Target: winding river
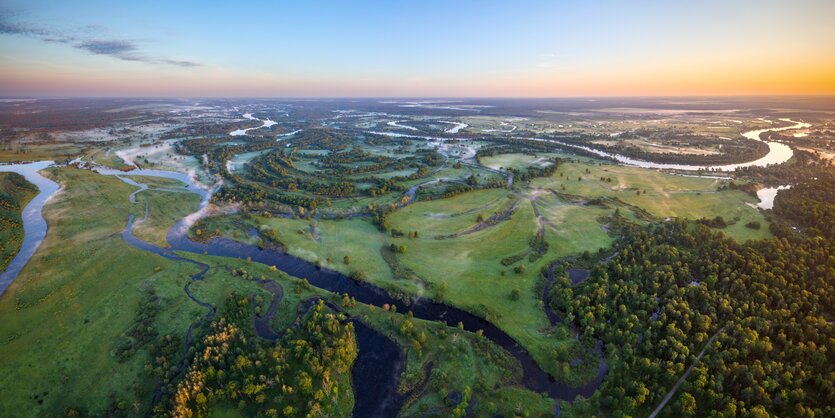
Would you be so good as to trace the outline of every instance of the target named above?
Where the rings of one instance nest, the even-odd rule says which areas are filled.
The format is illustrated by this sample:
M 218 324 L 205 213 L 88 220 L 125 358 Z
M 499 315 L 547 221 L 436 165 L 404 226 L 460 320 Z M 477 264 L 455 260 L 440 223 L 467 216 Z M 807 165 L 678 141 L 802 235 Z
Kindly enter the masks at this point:
M 611 158 L 623 164 L 652 169 L 665 169 L 695 171 L 701 170 L 708 171 L 733 171 L 739 168 L 758 166 L 765 166 L 786 163 L 793 155 L 793 150 L 788 146 L 778 142 L 766 142 L 769 148 L 768 154 L 759 159 L 744 163 L 711 166 L 678 164 L 658 163 L 636 159 L 622 155 L 607 152 L 585 146 L 572 144 L 550 139 L 527 137 L 528 140 L 552 143 L 567 147 L 583 150 L 602 157 Z M 743 136 L 751 140 L 761 141 L 760 134 L 767 132 L 775 132 L 808 128 L 810 124 L 803 122 L 798 122 L 783 118 L 782 121 L 794 123 L 790 126 L 775 128 L 769 128 L 744 132 Z
M 238 129 L 229 133 L 230 136 L 241 136 L 246 135 L 248 131 L 257 129 L 266 128 L 270 127 L 277 124 L 278 122 L 273 121 L 268 118 L 264 120 L 259 119 L 254 117 L 251 113 L 247 113 L 242 116 L 246 119 L 258 121 L 262 122 L 261 126 L 243 129 Z
M 380 306 L 384 304 L 395 305 L 400 312 L 412 311 L 416 318 L 443 322 L 453 327 L 460 323 L 469 331 L 483 330 L 484 336 L 505 349 L 519 361 L 523 371 L 522 384 L 532 391 L 546 394 L 555 399 L 573 400 L 577 395 L 591 396 L 602 381 L 607 371 L 606 363 L 600 359 L 596 377 L 582 387 L 572 387 L 556 382 L 538 366 L 529 353 L 510 336 L 488 321 L 460 309 L 426 299 L 420 299 L 407 303 L 393 297 L 384 290 L 371 284 L 354 280 L 338 272 L 319 268 L 312 263 L 285 253 L 238 242 L 225 238 L 214 238 L 207 243 L 195 243 L 188 238 L 187 231 L 196 220 L 205 215 L 213 188 L 200 185 L 186 174 L 168 171 L 139 169 L 128 172 L 97 167 L 99 174 L 117 176 L 124 181 L 139 185 L 123 176 L 155 176 L 179 180 L 186 184 L 185 190 L 200 194 L 202 198 L 198 211 L 178 221 L 168 232 L 166 237 L 170 248 L 161 248 L 137 239 L 132 233 L 133 216 L 129 218 L 123 236 L 125 242 L 137 248 L 169 258 L 186 261 L 200 266 L 201 270 L 192 280 L 201 280 L 209 266 L 177 255 L 174 251 L 238 258 L 249 258 L 253 261 L 276 267 L 292 276 L 306 278 L 312 285 L 336 293 L 349 295 L 362 303 Z M 402 358 L 394 343 L 367 326 L 357 326 L 357 335 L 360 353 L 354 367 L 355 415 L 366 415 L 399 410 L 399 405 L 393 399 L 397 397 L 390 388 L 396 387 Z M 37 172 L 54 164 L 49 161 L 28 164 L 0 165 L 0 171 L 16 171 L 40 188 L 40 192 L 26 207 L 23 214 L 25 235 L 23 246 L 7 270 L 0 275 L 0 285 L 4 290 L 26 264 L 46 234 L 47 226 L 41 214 L 42 206 L 60 189 L 58 185 Z M 792 157 L 792 150 L 783 144 L 770 142 L 768 156 L 748 163 L 710 167 L 646 162 L 554 140 L 529 138 L 586 150 L 602 156 L 614 158 L 622 163 L 649 168 L 733 170 L 742 167 L 783 163 Z M 744 134 L 748 138 L 758 140 L 761 133 L 809 127 L 806 123 L 798 122 L 792 126 L 751 131 Z M 208 309 L 205 320 L 214 315 L 214 307 L 193 297 L 189 290 L 190 282 L 183 288 L 190 298 Z M 417 136 L 379 132 L 385 135 L 411 137 Z M 191 333 L 193 324 L 187 332 L 187 341 Z
M 167 258 L 195 263 L 176 254 L 175 251 L 245 259 L 276 267 L 289 275 L 306 279 L 314 286 L 339 294 L 347 294 L 362 303 L 380 306 L 387 304 L 396 306 L 400 312 L 412 311 L 415 317 L 442 322 L 455 327 L 459 322 L 469 331 L 483 330 L 485 336 L 505 349 L 519 361 L 523 372 L 522 384 L 534 392 L 545 393 L 556 399 L 573 399 L 578 395 L 591 396 L 602 381 L 607 371 L 605 361 L 600 360 L 595 378 L 579 388 L 556 382 L 538 366 L 526 349 L 493 324 L 467 312 L 435 301 L 420 299 L 409 304 L 391 296 L 384 290 L 371 284 L 354 280 L 338 272 L 320 268 L 310 262 L 276 250 L 264 249 L 225 238 L 216 237 L 205 243 L 198 243 L 190 240 L 186 233 L 196 218 L 192 214 L 179 221 L 168 232 L 166 238 L 170 248 L 161 248 L 138 239 L 132 233 L 132 216 L 123 233 L 124 241 L 139 249 L 152 252 Z M 388 412 L 396 412 L 400 406 L 397 401 L 400 397 L 391 389 L 396 387 L 403 356 L 393 354 L 391 350 L 398 351 L 390 340 L 388 348 L 381 339 L 388 340 L 368 327 L 358 327 L 357 337 L 360 351 L 354 371 L 355 415 L 362 416 L 384 409 Z M 190 177 L 177 173 L 168 172 L 166 177 L 188 182 L 189 188 L 204 197 L 198 214 L 207 206 L 210 191 L 193 183 Z M 191 281 L 183 288 L 192 300 L 208 308 L 207 319 L 214 315 L 214 307 L 194 298 L 188 290 Z M 135 176 L 159 176 L 159 170 L 134 170 L 129 173 Z M 100 170 L 101 175 L 118 175 L 121 180 L 123 172 L 116 170 Z M 207 270 L 202 269 L 192 280 L 200 280 Z M 191 333 L 191 326 L 187 335 L 187 341 Z M 379 397 L 384 393 L 388 393 L 387 397 Z
M 53 165 L 53 161 L 42 161 L 33 163 L 0 165 L 0 172 L 15 172 L 25 177 L 27 181 L 37 186 L 39 190 L 38 194 L 25 206 L 22 212 L 22 217 L 24 229 L 24 237 L 19 251 L 7 267 L 0 275 L 0 295 L 2 295 L 36 251 L 45 237 L 47 230 L 47 224 L 42 215 L 42 206 L 61 188 L 57 183 L 41 175 L 38 171 Z

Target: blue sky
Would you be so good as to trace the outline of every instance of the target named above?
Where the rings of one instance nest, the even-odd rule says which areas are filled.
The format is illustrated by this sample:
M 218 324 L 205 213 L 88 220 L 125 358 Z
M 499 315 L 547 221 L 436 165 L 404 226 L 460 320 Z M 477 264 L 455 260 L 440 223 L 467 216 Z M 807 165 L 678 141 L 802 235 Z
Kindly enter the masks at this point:
M 5 0 L 0 8 L 0 85 L 7 94 L 172 95 L 355 96 L 535 96 L 677 94 L 716 94 L 799 93 L 833 93 L 835 81 L 826 75 L 835 71 L 835 1 L 564 2 L 420 1 L 287 2 L 41 1 Z

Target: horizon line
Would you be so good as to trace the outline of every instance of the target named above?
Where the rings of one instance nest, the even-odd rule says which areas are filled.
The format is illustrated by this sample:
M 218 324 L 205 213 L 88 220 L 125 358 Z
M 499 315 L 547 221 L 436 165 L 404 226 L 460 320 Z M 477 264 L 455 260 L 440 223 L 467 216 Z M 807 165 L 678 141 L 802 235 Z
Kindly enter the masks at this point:
M 134 99 L 157 100 L 213 100 L 228 99 L 251 100 L 338 100 L 343 99 L 388 100 L 543 100 L 566 99 L 629 99 L 692 98 L 829 98 L 835 99 L 835 92 L 829 93 L 754 94 L 715 94 L 693 95 L 579 95 L 553 96 L 372 96 L 318 96 L 314 95 L 308 96 L 175 96 L 106 95 L 98 96 L 71 95 L 27 96 L 0 96 L 0 100 L 50 100 L 73 99 Z

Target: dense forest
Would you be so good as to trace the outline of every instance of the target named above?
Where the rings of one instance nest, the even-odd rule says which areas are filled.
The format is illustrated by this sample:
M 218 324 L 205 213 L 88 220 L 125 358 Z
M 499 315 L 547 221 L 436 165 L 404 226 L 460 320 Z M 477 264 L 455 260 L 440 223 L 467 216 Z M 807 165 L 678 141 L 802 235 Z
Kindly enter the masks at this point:
M 293 417 L 316 416 L 348 416 L 353 407 L 350 371 L 358 352 L 352 324 L 339 314 L 333 313 L 320 301 L 301 314 L 295 325 L 287 330 L 278 341 L 274 343 L 254 336 L 251 323 L 253 307 L 251 298 L 233 294 L 228 298 L 221 317 L 211 324 L 207 335 L 200 341 L 194 357 L 171 397 L 157 406 L 154 411 L 157 416 L 188 417 L 206 416 L 211 411 L 234 409 L 245 416 Z
M 817 180 L 802 182 L 778 194 L 773 211 L 772 239 L 741 244 L 703 225 L 679 220 L 630 229 L 618 242 L 616 255 L 608 262 L 594 267 L 590 279 L 575 287 L 565 278 L 552 288 L 550 305 L 590 343 L 599 339 L 604 341 L 611 368 L 601 390 L 600 408 L 611 416 L 645 415 L 652 411 L 691 364 L 692 371 L 666 408 L 665 416 L 835 416 L 835 271 L 835 243 L 832 226 L 835 222 L 835 178 L 831 170 L 822 170 Z M 697 358 L 703 348 L 705 356 Z

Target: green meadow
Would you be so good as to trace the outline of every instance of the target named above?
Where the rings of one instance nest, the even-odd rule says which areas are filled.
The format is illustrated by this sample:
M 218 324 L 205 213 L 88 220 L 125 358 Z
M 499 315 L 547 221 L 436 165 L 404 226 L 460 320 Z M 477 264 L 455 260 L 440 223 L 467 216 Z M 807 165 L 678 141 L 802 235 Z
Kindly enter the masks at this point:
M 750 206 L 758 202 L 757 198 L 739 190 L 717 190 L 723 185 L 728 186 L 728 180 L 680 176 L 642 168 L 590 163 L 567 163 L 561 165 L 554 177 L 535 179 L 530 187 L 546 189 L 589 199 L 601 197 L 613 198 L 642 209 L 662 220 L 668 217 L 680 217 L 692 220 L 721 216 L 730 225 L 722 231 L 740 241 L 770 237 L 767 227 L 756 230 L 745 227 L 746 222 L 756 221 L 766 226 L 765 219 L 759 210 Z
M 197 269 L 190 264 L 178 263 L 132 248 L 122 241 L 121 234 L 132 208 L 127 196 L 135 189 L 117 179 L 74 168 L 50 169 L 47 175 L 64 187 L 43 210 L 49 226 L 47 236 L 38 251 L 0 300 L 0 355 L 4 360 L 0 366 L 0 387 L 4 393 L 0 414 L 11 417 L 22 411 L 30 411 L 32 416 L 54 416 L 63 413 L 66 406 L 76 406 L 88 411 L 101 411 L 117 399 L 135 399 L 137 391 L 143 390 L 140 377 L 146 359 L 139 355 L 120 362 L 113 353 L 116 343 L 134 320 L 135 311 L 143 295 L 143 286 L 159 286 L 164 303 L 178 305 L 187 301 L 181 290 L 182 285 Z M 193 310 L 192 317 L 200 314 Z
M 182 213 L 195 209 L 197 195 L 149 190 L 137 194 L 137 204 L 130 204 L 127 196 L 136 189 L 115 178 L 73 168 L 50 169 L 47 175 L 63 186 L 61 193 L 43 209 L 50 228 L 43 245 L 0 301 L 0 354 L 2 358 L 0 385 L 5 397 L 0 412 L 8 417 L 26 409 L 33 416 L 61 416 L 68 407 L 97 416 L 127 403 L 126 415 L 146 415 L 150 404 L 138 400 L 148 399 L 155 386 L 145 373 L 145 365 L 151 361 L 147 347 L 138 349 L 126 359 L 116 354 L 120 342 L 124 341 L 149 288 L 159 296 L 159 312 L 154 323 L 159 336 L 171 335 L 181 338 L 188 326 L 206 315 L 206 309 L 187 298 L 182 288 L 198 270 L 192 263 L 176 262 L 130 247 L 120 239 L 129 213 L 142 214 L 147 203 L 149 219 L 154 219 L 155 228 L 136 228 L 152 240 L 160 240 Z M 513 387 L 519 379 L 518 365 L 501 349 L 474 334 L 367 305 L 349 303 L 344 306 L 353 315 L 394 339 L 403 348 L 407 361 L 403 392 L 421 384 L 424 369 L 431 371 L 433 384 L 422 388 L 421 397 L 410 400 L 409 409 L 415 413 L 430 408 L 445 408 L 444 396 L 468 387 L 480 396 L 513 399 L 513 404 L 484 404 L 492 410 L 515 410 L 516 405 L 525 405 L 524 410 L 542 413 L 553 407 L 553 400 Z M 233 274 L 233 270 L 247 270 L 249 277 L 276 280 L 285 288 L 284 297 L 271 325 L 279 331 L 294 321 L 299 303 L 312 296 L 326 297 L 339 304 L 346 304 L 340 296 L 302 285 L 301 281 L 261 265 L 243 260 L 188 254 L 182 255 L 212 266 L 202 281 L 192 283 L 191 290 L 196 298 L 220 307 L 231 294 L 252 295 L 264 311 L 273 296 L 259 284 Z M 351 240 L 376 235 L 384 242 L 383 236 L 361 226 L 368 221 L 354 220 L 355 235 L 341 238 Z M 421 335 L 431 336 L 420 350 L 414 348 L 413 340 Z M 319 223 L 323 237 L 334 232 L 327 221 Z M 407 319 L 415 329 L 406 335 L 398 331 Z M 353 253 L 358 266 L 367 266 L 363 253 Z M 296 219 L 299 228 L 310 225 Z M 109 257 L 94 257 L 106 251 Z

